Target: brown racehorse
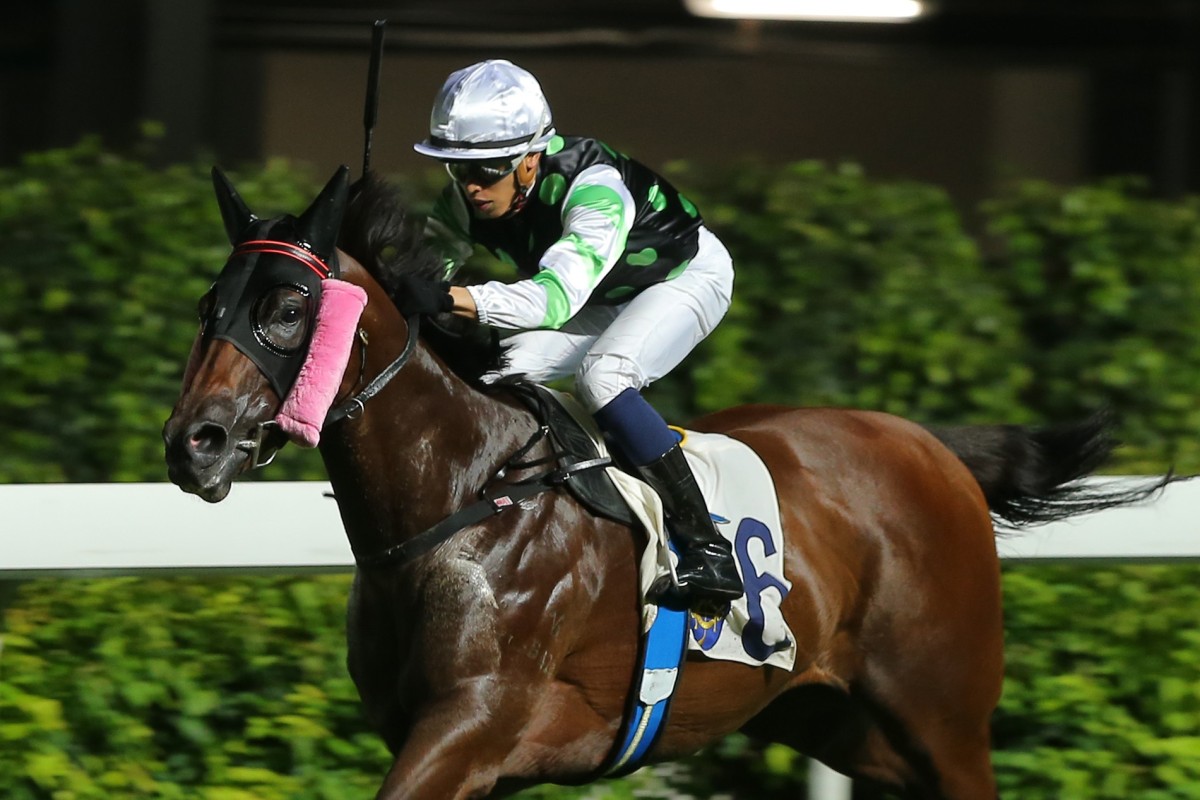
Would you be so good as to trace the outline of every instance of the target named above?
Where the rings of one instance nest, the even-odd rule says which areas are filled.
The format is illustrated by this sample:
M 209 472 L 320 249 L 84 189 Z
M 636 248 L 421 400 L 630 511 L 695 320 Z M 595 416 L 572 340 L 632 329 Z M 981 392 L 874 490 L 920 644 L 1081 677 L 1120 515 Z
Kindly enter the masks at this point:
M 1102 463 L 1112 448 L 1103 419 L 1039 431 L 1013 426 L 975 426 L 935 432 L 888 414 L 851 410 L 746 405 L 694 420 L 690 428 L 733 436 L 758 452 L 777 484 L 791 590 L 783 609 L 799 648 L 793 671 L 690 657 L 653 760 L 677 759 L 735 731 L 791 746 L 843 772 L 909 797 L 978 800 L 996 796 L 989 750 L 989 720 L 1000 696 L 1003 666 L 1000 578 L 992 515 L 1016 524 L 1049 520 L 1133 500 L 1133 495 L 1095 495 L 1070 483 Z M 626 526 L 591 515 L 568 492 L 550 491 L 460 531 L 428 553 L 357 571 L 348 609 L 349 666 L 371 723 L 395 755 L 379 798 L 493 798 L 542 782 L 577 783 L 596 779 L 615 744 L 635 669 L 639 620 L 635 567 L 644 536 Z M 421 337 L 393 379 L 351 417 L 326 427 L 319 444 L 354 553 L 377 554 L 404 542 L 467 504 L 538 427 L 526 406 L 502 389 L 486 389 L 464 373 L 473 346 Z M 282 400 L 258 366 L 228 341 L 202 335 L 196 341 L 181 396 L 163 432 L 171 480 L 213 503 L 225 497 L 234 478 L 282 443 L 260 425 L 272 419 Z M 406 270 L 436 276 L 441 265 L 421 248 L 390 191 L 374 180 L 361 183 L 340 228 L 341 278 L 365 289 L 368 301 L 340 388 L 343 399 L 384 371 L 405 348 L 409 329 L 385 287 Z M 217 188 L 232 239 L 282 239 L 312 247 L 312 215 L 341 219 L 345 188 L 336 178 L 304 217 L 257 221 L 230 189 Z M 263 296 L 241 307 L 281 302 L 278 288 L 261 282 Z M 304 315 L 275 315 L 265 325 L 309 325 Z

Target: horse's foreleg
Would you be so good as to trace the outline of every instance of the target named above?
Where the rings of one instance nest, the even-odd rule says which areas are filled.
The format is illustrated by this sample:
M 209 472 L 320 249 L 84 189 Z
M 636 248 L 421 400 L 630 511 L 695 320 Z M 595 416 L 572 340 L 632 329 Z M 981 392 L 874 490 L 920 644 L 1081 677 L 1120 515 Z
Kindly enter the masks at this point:
M 506 703 L 502 709 L 495 700 L 502 691 L 495 685 L 498 678 L 491 676 L 472 680 L 424 708 L 396 756 L 384 782 L 377 795 L 377 800 L 415 800 L 419 798 L 454 800 L 486 797 L 494 789 L 507 755 L 511 752 L 528 715 Z

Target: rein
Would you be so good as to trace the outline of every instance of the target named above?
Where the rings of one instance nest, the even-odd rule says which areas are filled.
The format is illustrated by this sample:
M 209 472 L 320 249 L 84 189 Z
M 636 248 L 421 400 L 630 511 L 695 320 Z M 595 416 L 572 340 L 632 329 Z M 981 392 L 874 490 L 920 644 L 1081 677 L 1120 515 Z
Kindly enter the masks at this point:
M 516 505 L 522 500 L 561 486 L 574 475 L 583 471 L 612 465 L 612 458 L 604 457 L 571 463 L 565 466 L 547 470 L 525 479 L 508 482 L 503 480 L 510 470 L 527 469 L 561 459 L 565 453 L 553 451 L 548 456 L 524 462 L 520 461 L 535 445 L 549 435 L 550 427 L 543 423 L 531 436 L 500 468 L 479 492 L 480 500 L 452 514 L 414 537 L 375 553 L 366 555 L 354 554 L 357 565 L 361 568 L 377 568 L 394 564 L 403 564 L 434 549 L 448 540 L 458 531 L 475 524 Z M 500 489 L 489 493 L 488 488 L 499 482 L 503 485 Z
M 525 443 L 507 459 L 480 491 L 478 501 L 454 513 L 412 538 L 372 554 L 354 554 L 357 565 L 363 568 L 374 568 L 405 563 L 434 549 L 464 528 L 478 523 L 530 497 L 562 486 L 575 474 L 613 464 L 610 457 L 588 459 L 554 467 L 522 480 L 505 481 L 510 471 L 523 470 L 562 460 L 568 453 L 552 450 L 546 457 L 525 461 L 521 460 L 540 442 L 550 435 L 549 425 L 543 422 Z M 419 336 L 420 316 L 406 317 L 408 332 L 405 346 L 401 353 L 361 391 L 331 408 L 324 421 L 325 427 L 344 420 L 357 418 L 365 409 L 365 404 L 388 384 L 414 354 Z M 251 436 L 239 443 L 238 447 L 249 452 L 255 469 L 270 464 L 280 448 L 273 448 L 265 458 L 262 454 L 272 433 L 279 428 L 276 422 L 268 419 L 251 429 Z M 360 329 L 363 352 L 362 360 L 365 364 L 366 337 Z M 501 488 L 488 491 L 499 483 Z
M 353 419 L 363 412 L 366 403 L 391 381 L 410 358 L 415 351 L 419 333 L 420 317 L 416 314 L 405 319 L 408 329 L 408 335 L 404 349 L 394 361 L 389 365 L 359 393 L 337 405 L 329 411 L 324 422 L 325 427 L 348 418 Z M 362 348 L 366 349 L 366 341 L 364 337 Z

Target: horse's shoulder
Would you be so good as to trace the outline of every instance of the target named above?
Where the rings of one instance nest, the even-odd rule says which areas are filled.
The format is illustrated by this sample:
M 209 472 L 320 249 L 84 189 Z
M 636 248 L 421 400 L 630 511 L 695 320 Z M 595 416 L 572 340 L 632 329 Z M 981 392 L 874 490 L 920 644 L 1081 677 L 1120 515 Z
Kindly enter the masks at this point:
M 479 537 L 473 536 L 464 541 L 458 539 L 452 540 L 433 552 L 421 567 L 420 597 L 424 604 L 448 605 L 475 604 L 488 608 L 496 608 L 495 587 L 486 565 L 488 553 L 476 543 Z
M 420 594 L 422 604 L 490 610 L 502 610 L 509 594 L 526 595 L 545 583 L 545 595 L 563 579 L 579 571 L 584 563 L 595 556 L 588 540 L 596 535 L 596 526 L 619 525 L 591 515 L 566 493 L 547 492 L 541 498 L 524 500 L 480 523 L 464 529 L 450 541 L 431 554 L 421 568 Z

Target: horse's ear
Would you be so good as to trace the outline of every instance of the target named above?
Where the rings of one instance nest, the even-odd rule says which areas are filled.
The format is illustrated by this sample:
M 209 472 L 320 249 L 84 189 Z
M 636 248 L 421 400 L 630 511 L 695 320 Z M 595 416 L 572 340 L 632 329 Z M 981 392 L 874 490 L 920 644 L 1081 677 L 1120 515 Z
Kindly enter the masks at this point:
M 300 235 L 317 255 L 328 259 L 334 253 L 347 202 L 349 187 L 349 168 L 343 164 L 336 172 L 318 196 L 298 220 L 298 227 Z
M 246 228 L 257 219 L 240 196 L 232 184 L 220 169 L 214 166 L 212 172 L 214 188 L 228 238 L 231 244 L 237 244 Z

